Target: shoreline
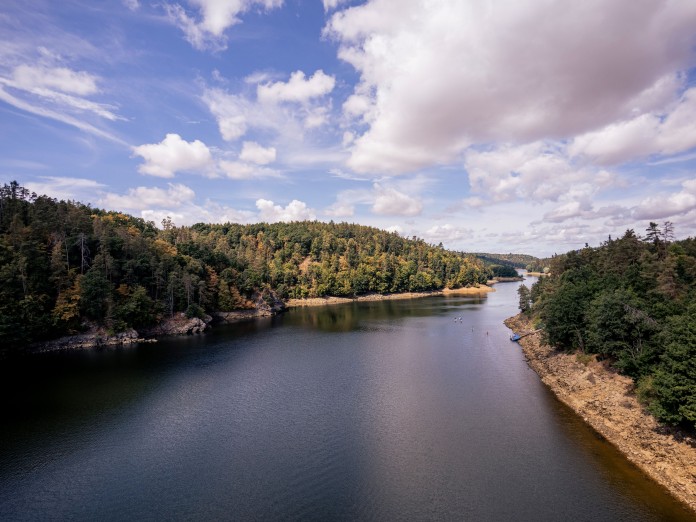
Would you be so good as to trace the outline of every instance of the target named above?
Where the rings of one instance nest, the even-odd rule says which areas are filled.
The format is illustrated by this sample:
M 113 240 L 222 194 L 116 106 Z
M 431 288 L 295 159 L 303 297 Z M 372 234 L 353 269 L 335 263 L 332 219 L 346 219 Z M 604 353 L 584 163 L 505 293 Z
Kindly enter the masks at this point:
M 203 333 L 216 323 L 236 323 L 275 315 L 291 308 L 312 307 L 346 303 L 406 299 L 445 295 L 482 295 L 496 290 L 490 286 L 482 285 L 478 287 L 471 287 L 424 292 L 411 292 L 388 294 L 368 294 L 352 298 L 334 297 L 291 299 L 284 303 L 279 301 L 270 306 L 257 299 L 256 308 L 235 310 L 228 312 L 213 312 L 211 317 L 206 315 L 203 319 L 185 317 L 182 311 L 154 325 L 138 331 L 132 328 L 120 333 L 108 334 L 102 326 L 87 332 L 34 343 L 26 349 L 26 353 L 36 354 L 70 350 L 77 350 L 110 347 L 120 347 L 144 343 L 155 343 L 164 338 Z M 496 283 L 489 280 L 488 285 Z M 0 352 L 0 358 L 4 357 Z
M 665 488 L 677 499 L 696 513 L 696 438 L 675 428 L 670 428 L 660 424 L 643 407 L 636 398 L 633 381 L 628 377 L 618 374 L 605 363 L 597 361 L 594 357 L 586 365 L 579 361 L 575 353 L 560 352 L 547 345 L 542 344 L 538 335 L 529 335 L 517 341 L 526 357 L 528 364 L 559 400 L 568 406 L 593 429 L 615 447 L 631 462 L 639 468 L 649 477 Z M 532 323 L 520 314 L 504 321 L 505 325 L 516 333 L 533 331 Z
M 410 292 L 387 294 L 370 294 L 353 297 L 334 297 L 336 296 L 297 299 L 292 299 L 286 300 L 286 309 L 306 307 L 313 307 L 348 303 L 408 299 L 447 295 L 480 295 L 495 291 L 495 289 L 486 285 L 482 285 L 478 287 L 470 287 L 455 289 L 447 289 L 424 292 Z

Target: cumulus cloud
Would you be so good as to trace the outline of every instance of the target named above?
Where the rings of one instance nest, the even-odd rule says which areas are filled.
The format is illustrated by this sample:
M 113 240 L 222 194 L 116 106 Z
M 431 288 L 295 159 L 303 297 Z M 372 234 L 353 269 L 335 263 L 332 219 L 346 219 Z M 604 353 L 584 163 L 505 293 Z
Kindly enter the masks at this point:
M 342 4 L 347 3 L 348 0 L 322 0 L 325 12 L 336 9 L 336 8 Z
M 401 216 L 412 216 L 419 215 L 423 209 L 423 203 L 419 197 L 412 195 L 419 193 L 425 183 L 420 179 L 406 181 L 399 184 L 374 183 L 370 189 L 352 189 L 339 192 L 334 203 L 323 212 L 328 216 L 335 217 L 349 217 L 354 215 L 356 206 L 361 205 L 369 205 L 371 211 L 375 214 Z M 361 181 L 365 180 L 355 179 Z
M 243 144 L 242 150 L 239 156 L 240 160 L 253 163 L 259 165 L 265 165 L 274 162 L 276 159 L 276 149 L 272 147 L 265 148 L 257 143 L 246 141 Z
M 164 4 L 165 11 L 170 21 L 179 27 L 184 33 L 186 40 L 195 48 L 199 50 L 222 50 L 226 48 L 227 39 L 225 33 L 228 28 L 241 22 L 239 15 L 256 6 L 268 10 L 281 6 L 284 0 L 188 0 L 188 4 L 196 10 L 198 16 L 192 15 L 181 4 Z
M 99 203 L 107 208 L 118 210 L 144 210 L 153 207 L 170 207 L 177 208 L 186 203 L 192 202 L 195 197 L 195 192 L 190 188 L 182 184 L 169 184 L 167 189 L 155 187 L 146 187 L 142 186 L 135 188 L 129 189 L 127 194 L 123 195 L 112 193 L 107 193 L 100 199 Z
M 418 199 L 397 190 L 391 187 L 385 187 L 375 183 L 374 187 L 376 194 L 372 207 L 372 211 L 377 214 L 388 215 L 393 215 L 414 216 L 420 214 L 423 208 L 423 203 Z
M 542 142 L 536 142 L 520 146 L 503 145 L 484 151 L 471 150 L 466 153 L 464 165 L 468 173 L 472 192 L 479 198 L 495 202 L 508 201 L 521 198 L 539 202 L 546 201 L 555 201 L 581 186 L 597 189 L 604 189 L 618 185 L 619 180 L 617 176 L 608 171 L 588 166 L 581 166 L 573 164 L 562 147 Z
M 237 180 L 248 179 L 252 179 L 272 177 L 279 177 L 282 175 L 276 170 L 249 163 L 223 160 L 219 162 L 219 168 L 228 178 Z
M 640 115 L 634 118 L 611 124 L 599 130 L 587 133 L 575 138 L 568 148 L 571 155 L 583 155 L 600 164 L 617 164 L 646 157 L 654 154 L 669 155 L 686 151 L 696 146 L 696 87 L 686 91 L 678 102 L 670 106 L 667 111 L 656 111 Z
M 326 100 L 324 96 L 334 89 L 335 79 L 318 70 L 308 79 L 302 71 L 294 72 L 287 82 L 280 81 L 257 85 L 255 98 L 251 95 L 233 94 L 219 88 L 205 88 L 202 99 L 216 119 L 222 137 L 227 141 L 234 141 L 245 135 L 249 129 L 259 129 L 276 133 L 288 139 L 296 141 L 304 136 L 304 131 L 320 127 L 327 123 L 331 107 L 331 100 Z
M 361 81 L 343 107 L 347 117 L 360 115 L 369 127 L 355 140 L 348 165 L 359 172 L 403 173 L 434 164 L 452 162 L 471 143 L 509 142 L 520 143 L 551 139 L 565 139 L 654 110 L 675 93 L 676 86 L 665 78 L 694 64 L 696 3 L 619 0 L 607 4 L 604 0 L 571 3 L 559 0 L 464 2 L 404 0 L 396 11 L 388 0 L 373 0 L 335 13 L 324 31 L 340 43 L 339 56 L 359 72 Z
M 446 242 L 451 242 L 467 238 L 472 238 L 474 234 L 472 230 L 470 229 L 459 227 L 449 224 L 445 224 L 443 225 L 436 225 L 425 231 L 423 235 L 426 240 L 433 243 Z
M 653 196 L 645 199 L 633 209 L 633 217 L 640 220 L 654 220 L 683 215 L 696 210 L 696 178 L 682 183 L 681 191 L 667 195 Z
M 293 221 L 316 220 L 316 215 L 313 209 L 307 207 L 306 203 L 297 200 L 293 200 L 285 207 L 276 204 L 272 201 L 264 199 L 257 199 L 256 206 L 259 212 L 258 215 L 260 221 L 271 223 L 280 221 L 287 222 Z
M 220 89 L 212 88 L 214 89 L 206 89 L 202 98 L 217 121 L 220 132 L 224 140 L 229 141 L 233 141 L 244 135 L 247 130 L 247 121 L 248 115 L 253 114 L 250 102 L 241 96 L 230 94 Z
M 167 134 L 161 143 L 140 145 L 132 148 L 134 154 L 143 158 L 145 162 L 138 167 L 138 172 L 158 177 L 169 178 L 174 177 L 175 173 L 183 171 L 202 173 L 206 174 L 211 173 L 213 162 L 210 151 L 204 143 L 198 140 L 191 142 L 184 141 L 178 134 Z
M 266 103 L 293 102 L 303 103 L 315 98 L 323 96 L 332 91 L 335 85 L 335 78 L 326 74 L 321 70 L 317 70 L 310 78 L 306 78 L 305 73 L 301 71 L 297 71 L 292 73 L 288 82 L 278 82 L 258 85 L 257 90 L 257 97 L 259 101 Z

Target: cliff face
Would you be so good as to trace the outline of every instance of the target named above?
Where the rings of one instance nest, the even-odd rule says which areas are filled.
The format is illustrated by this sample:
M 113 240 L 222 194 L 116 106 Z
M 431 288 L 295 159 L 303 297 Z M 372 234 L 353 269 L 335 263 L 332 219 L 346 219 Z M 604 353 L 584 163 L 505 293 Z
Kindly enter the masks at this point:
M 586 364 L 580 361 L 577 355 L 558 351 L 541 343 L 538 334 L 523 337 L 519 342 L 531 367 L 560 400 L 573 409 L 594 429 L 603 436 L 649 476 L 665 487 L 677 498 L 696 512 L 696 438 L 680 431 L 660 425 L 653 416 L 646 412 L 635 396 L 633 380 L 615 372 L 604 362 L 598 362 L 593 358 Z M 534 329 L 525 316 L 519 315 L 505 321 L 506 325 L 516 333 L 525 333 Z

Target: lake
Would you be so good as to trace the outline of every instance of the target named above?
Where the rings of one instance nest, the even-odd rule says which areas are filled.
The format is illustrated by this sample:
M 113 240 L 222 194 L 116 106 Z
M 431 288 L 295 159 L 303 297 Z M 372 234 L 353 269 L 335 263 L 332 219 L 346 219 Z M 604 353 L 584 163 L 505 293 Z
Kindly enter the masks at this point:
M 295 309 L 274 318 L 218 327 L 203 335 L 171 339 L 135 347 L 49 354 L 21 362 L 2 362 L 2 425 L 0 433 L 0 519 L 5 520 L 530 520 L 644 521 L 696 519 L 631 465 L 549 392 L 529 367 L 502 320 L 516 313 L 518 283 L 505 283 L 486 296 L 448 296 Z

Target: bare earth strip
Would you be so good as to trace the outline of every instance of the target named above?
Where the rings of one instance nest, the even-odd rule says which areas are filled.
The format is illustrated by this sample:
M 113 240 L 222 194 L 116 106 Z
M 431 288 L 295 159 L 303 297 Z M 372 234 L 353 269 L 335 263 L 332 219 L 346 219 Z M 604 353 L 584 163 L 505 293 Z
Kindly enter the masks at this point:
M 615 372 L 604 363 L 593 360 L 586 365 L 578 361 L 577 355 L 555 351 L 551 346 L 541 344 L 538 333 L 522 338 L 519 342 L 527 358 L 528 363 L 559 399 L 574 410 L 595 430 L 616 447 L 631 461 L 653 479 L 665 487 L 678 499 L 696 511 L 696 438 L 680 431 L 660 425 L 637 401 L 632 380 Z M 525 317 L 519 315 L 505 321 L 506 325 L 516 333 L 532 332 L 532 326 Z
M 423 292 L 413 292 L 390 294 L 370 294 L 352 298 L 342 297 L 330 297 L 297 299 L 289 299 L 286 303 L 287 308 L 315 306 L 321 306 L 354 302 L 406 299 L 445 295 L 479 295 L 495 291 L 495 289 L 488 286 L 482 285 L 478 287 L 471 287 L 455 289 L 444 289 L 439 291 Z

